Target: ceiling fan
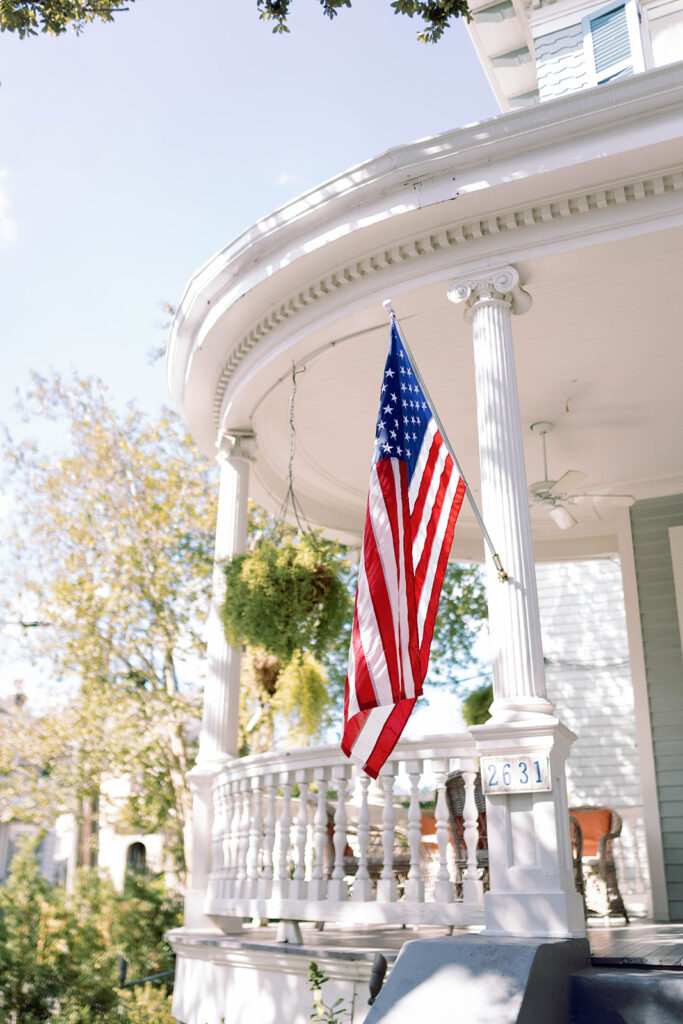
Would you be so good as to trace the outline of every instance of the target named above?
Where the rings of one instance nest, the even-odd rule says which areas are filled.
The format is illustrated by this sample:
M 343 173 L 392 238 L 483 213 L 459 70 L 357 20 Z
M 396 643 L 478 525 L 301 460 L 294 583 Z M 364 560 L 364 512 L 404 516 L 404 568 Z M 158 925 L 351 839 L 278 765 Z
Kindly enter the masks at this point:
M 556 480 L 548 479 L 546 437 L 553 429 L 553 422 L 541 421 L 532 424 L 530 428 L 532 432 L 541 438 L 543 447 L 544 479 L 530 485 L 529 489 L 532 505 L 538 507 L 548 514 L 559 528 L 568 529 L 576 525 L 578 520 L 569 509 L 573 508 L 578 511 L 579 507 L 586 506 L 590 507 L 594 516 L 600 519 L 599 508 L 628 507 L 634 503 L 634 497 L 627 495 L 604 495 L 581 493 L 575 490 L 587 476 L 584 472 L 573 470 L 569 470 Z

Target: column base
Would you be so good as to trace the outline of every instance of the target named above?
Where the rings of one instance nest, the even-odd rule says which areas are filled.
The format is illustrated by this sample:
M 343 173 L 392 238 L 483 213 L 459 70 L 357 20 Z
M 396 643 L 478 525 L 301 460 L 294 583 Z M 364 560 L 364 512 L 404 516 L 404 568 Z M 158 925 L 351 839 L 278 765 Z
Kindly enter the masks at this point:
M 553 892 L 549 893 L 528 892 L 514 893 L 487 892 L 484 897 L 485 929 L 482 934 L 489 936 L 513 935 L 558 938 L 585 938 L 585 926 L 583 900 L 578 893 Z
M 525 697 L 512 697 L 496 698 L 490 708 L 491 719 L 487 724 L 492 726 L 517 722 L 547 721 L 548 716 L 553 716 L 555 712 L 555 707 L 547 698 L 541 697 L 523 696 Z

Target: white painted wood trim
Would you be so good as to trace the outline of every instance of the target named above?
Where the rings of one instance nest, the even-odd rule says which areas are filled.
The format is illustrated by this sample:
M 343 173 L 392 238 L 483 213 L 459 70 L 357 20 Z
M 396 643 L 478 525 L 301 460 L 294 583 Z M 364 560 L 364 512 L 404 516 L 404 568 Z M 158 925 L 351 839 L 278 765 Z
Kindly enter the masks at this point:
M 669 527 L 669 537 L 674 580 L 675 596 L 681 644 L 683 645 L 683 526 Z
M 618 512 L 617 527 L 624 593 L 624 599 L 631 671 L 633 685 L 636 732 L 647 849 L 652 895 L 652 916 L 659 921 L 669 921 L 669 916 L 663 850 L 652 733 L 650 720 L 646 673 L 630 517 L 628 509 L 623 509 Z

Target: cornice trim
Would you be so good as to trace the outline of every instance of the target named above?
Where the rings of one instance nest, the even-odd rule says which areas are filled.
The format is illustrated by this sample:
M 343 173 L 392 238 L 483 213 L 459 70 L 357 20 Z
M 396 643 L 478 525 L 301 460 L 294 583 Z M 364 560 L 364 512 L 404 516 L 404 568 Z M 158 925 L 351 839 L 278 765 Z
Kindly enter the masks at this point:
M 381 156 L 350 169 L 296 199 L 255 224 L 206 263 L 191 279 L 180 302 L 171 333 L 168 358 L 169 387 L 176 402 L 182 408 L 185 376 L 198 332 L 208 312 L 247 275 L 262 273 L 276 249 L 282 266 L 293 260 L 303 241 L 315 238 L 321 244 L 330 225 L 343 224 L 360 209 L 375 206 L 374 219 L 381 220 L 392 215 L 386 204 L 387 196 L 400 195 L 406 212 L 422 206 L 421 187 L 438 179 L 448 192 L 450 175 L 461 178 L 468 170 L 531 152 L 578 135 L 627 129 L 631 123 L 676 109 L 683 105 L 683 66 L 669 66 L 566 96 L 389 150 Z
M 683 167 L 660 175 L 637 179 L 591 191 L 585 191 L 535 204 L 516 207 L 470 220 L 454 222 L 437 230 L 414 236 L 387 248 L 382 248 L 336 268 L 322 278 L 314 280 L 292 294 L 253 326 L 233 349 L 223 368 L 214 393 L 213 408 L 214 425 L 218 430 L 225 395 L 231 380 L 247 355 L 273 331 L 320 300 L 342 292 L 350 285 L 396 267 L 449 251 L 455 251 L 464 244 L 488 237 L 513 234 L 521 229 L 570 220 L 605 209 L 634 205 L 646 200 L 683 192 Z

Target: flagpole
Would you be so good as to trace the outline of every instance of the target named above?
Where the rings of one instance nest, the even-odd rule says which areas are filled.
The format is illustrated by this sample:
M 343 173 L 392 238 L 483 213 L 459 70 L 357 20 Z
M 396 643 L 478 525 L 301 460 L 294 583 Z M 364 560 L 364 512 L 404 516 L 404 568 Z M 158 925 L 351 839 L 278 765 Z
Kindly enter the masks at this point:
M 472 494 L 469 486 L 446 433 L 417 364 L 398 322 L 397 315 L 391 300 L 383 300 L 383 305 L 391 321 L 395 324 L 402 342 L 412 366 L 417 381 L 429 405 L 430 409 L 445 445 L 465 486 L 468 499 L 473 512 L 489 550 L 500 581 L 504 582 L 508 580 L 508 576 L 497 553 Z

